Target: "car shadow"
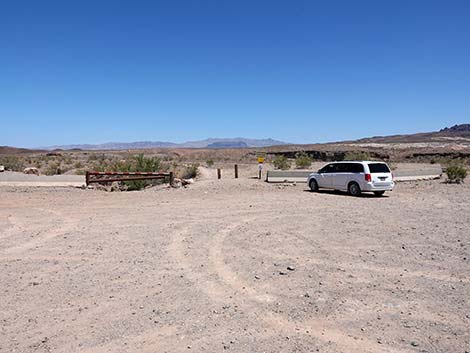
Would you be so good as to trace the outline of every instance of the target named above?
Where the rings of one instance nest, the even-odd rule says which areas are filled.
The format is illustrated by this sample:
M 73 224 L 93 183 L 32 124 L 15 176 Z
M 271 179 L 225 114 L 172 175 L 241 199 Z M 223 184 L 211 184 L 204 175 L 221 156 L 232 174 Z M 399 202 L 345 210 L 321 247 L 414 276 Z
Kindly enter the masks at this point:
M 316 191 L 316 192 L 309 189 L 305 189 L 304 192 L 322 194 L 336 195 L 340 196 L 355 197 L 351 195 L 349 193 L 337 190 L 323 189 Z M 372 193 L 361 193 L 361 195 L 357 197 L 360 198 L 388 198 L 389 196 L 385 194 L 384 195 L 378 196 Z

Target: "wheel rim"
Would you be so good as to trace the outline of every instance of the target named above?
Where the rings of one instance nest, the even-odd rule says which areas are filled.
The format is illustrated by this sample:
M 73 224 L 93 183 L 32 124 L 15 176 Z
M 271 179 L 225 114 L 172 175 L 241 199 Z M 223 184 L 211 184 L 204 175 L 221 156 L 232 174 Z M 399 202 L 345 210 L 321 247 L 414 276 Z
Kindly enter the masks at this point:
M 351 194 L 355 195 L 358 194 L 359 190 L 357 185 L 356 184 L 352 184 L 350 187 L 350 190 Z

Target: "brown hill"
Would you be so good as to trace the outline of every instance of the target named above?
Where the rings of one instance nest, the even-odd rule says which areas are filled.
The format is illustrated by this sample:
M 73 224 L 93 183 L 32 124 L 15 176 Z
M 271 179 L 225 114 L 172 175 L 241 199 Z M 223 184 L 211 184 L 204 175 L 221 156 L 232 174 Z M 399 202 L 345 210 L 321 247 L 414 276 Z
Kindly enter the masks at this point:
M 0 155 L 10 155 L 27 154 L 39 152 L 43 152 L 42 150 L 38 150 L 22 148 L 19 148 L 7 146 L 0 146 Z
M 401 135 L 381 136 L 376 136 L 367 138 L 363 138 L 356 141 L 349 141 L 347 142 L 360 143 L 420 143 L 443 142 L 449 142 L 449 138 L 455 142 L 463 141 L 468 143 L 470 138 L 470 124 L 461 124 L 459 125 L 455 125 L 449 128 L 447 127 L 439 131 L 423 133 Z

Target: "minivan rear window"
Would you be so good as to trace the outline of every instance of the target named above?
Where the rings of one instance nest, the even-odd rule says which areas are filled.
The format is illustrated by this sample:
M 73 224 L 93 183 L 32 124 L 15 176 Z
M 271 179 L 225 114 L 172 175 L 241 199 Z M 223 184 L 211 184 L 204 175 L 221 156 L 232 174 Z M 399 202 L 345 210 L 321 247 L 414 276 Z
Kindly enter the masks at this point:
M 390 170 L 386 164 L 382 163 L 369 163 L 368 166 L 371 174 L 372 173 L 390 173 Z

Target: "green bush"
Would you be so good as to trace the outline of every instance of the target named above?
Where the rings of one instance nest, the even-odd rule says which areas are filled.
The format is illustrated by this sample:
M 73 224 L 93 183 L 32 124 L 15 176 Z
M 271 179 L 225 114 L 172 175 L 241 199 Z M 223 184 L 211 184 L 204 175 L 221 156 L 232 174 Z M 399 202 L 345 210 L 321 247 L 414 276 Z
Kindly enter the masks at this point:
M 114 159 L 108 160 L 103 159 L 99 154 L 97 158 L 92 158 L 93 162 L 92 169 L 95 171 L 129 172 L 152 172 L 165 171 L 167 168 L 162 164 L 160 159 L 155 157 L 146 157 L 142 154 L 138 154 L 140 155 L 129 157 L 123 160 L 118 160 Z M 127 186 L 127 190 L 131 191 L 144 189 L 147 185 L 155 185 L 162 181 L 155 179 L 150 179 L 148 180 L 135 180 L 122 182 Z M 84 169 L 78 169 L 75 173 L 81 174 Z
M 214 161 L 211 159 L 210 159 L 206 161 L 206 163 L 208 167 L 212 167 L 214 165 Z
M 368 152 L 360 151 L 348 151 L 350 152 L 346 152 L 343 159 L 347 161 L 363 161 L 372 160 L 371 156 Z
M 277 169 L 285 170 L 290 169 L 290 161 L 283 155 L 278 155 L 274 158 L 273 163 L 274 167 Z
M 196 178 L 199 172 L 198 170 L 199 164 L 195 163 L 196 164 L 191 164 L 190 166 L 186 167 L 183 173 L 182 178 L 185 179 Z
M 142 154 L 139 154 L 131 159 L 131 161 L 119 162 L 122 169 L 119 171 L 144 172 L 155 172 L 162 171 L 163 167 L 159 158 L 151 157 L 146 157 Z M 154 185 L 158 184 L 158 180 L 157 179 L 153 180 L 144 180 L 126 181 L 127 189 L 130 191 L 145 189 L 144 188 L 149 185 Z
M 301 151 L 302 152 L 298 152 L 296 155 L 295 163 L 297 168 L 301 169 L 305 169 L 310 167 L 312 163 L 312 160 L 309 155 L 305 152 Z
M 447 182 L 450 183 L 455 183 L 459 184 L 459 183 L 463 182 L 467 175 L 467 171 L 463 166 L 457 165 L 452 165 L 454 166 L 449 166 L 446 171 L 447 177 Z

